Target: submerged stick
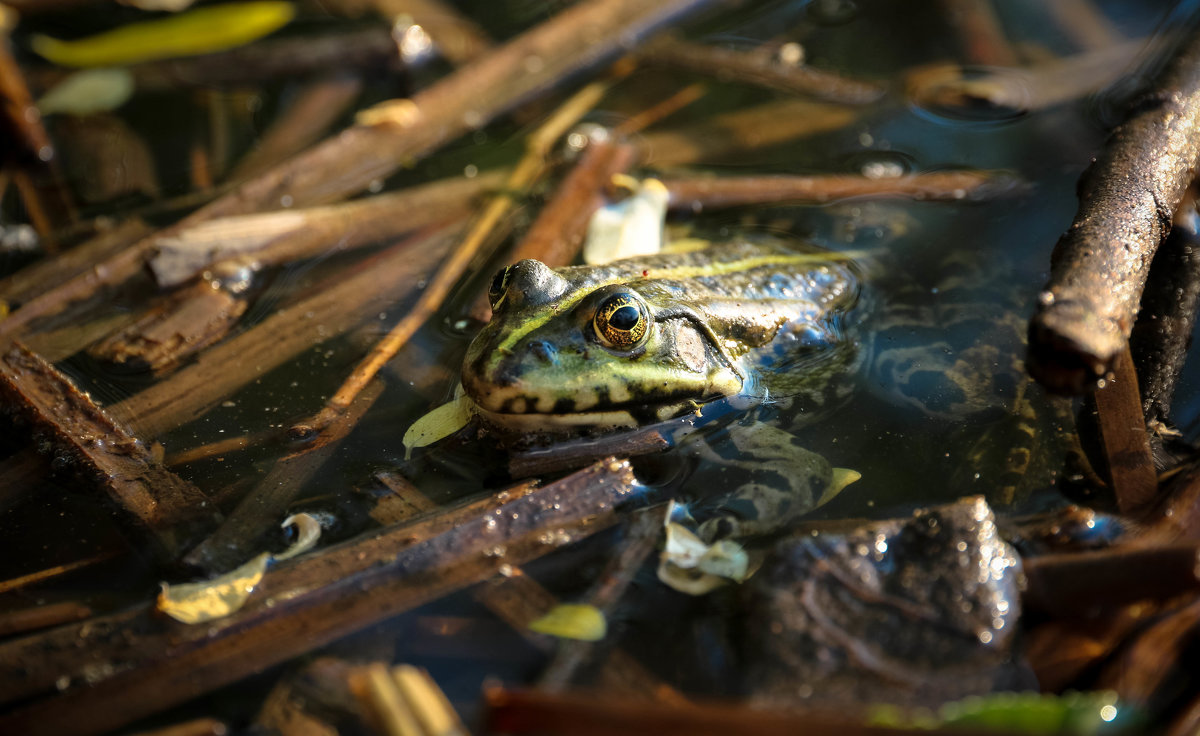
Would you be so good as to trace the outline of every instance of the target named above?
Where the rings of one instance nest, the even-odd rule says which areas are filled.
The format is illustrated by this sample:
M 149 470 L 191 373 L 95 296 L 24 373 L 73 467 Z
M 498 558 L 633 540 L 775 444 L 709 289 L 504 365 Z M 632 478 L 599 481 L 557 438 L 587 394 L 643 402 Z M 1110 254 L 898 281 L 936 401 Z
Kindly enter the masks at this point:
M 691 43 L 672 38 L 654 42 L 638 54 L 638 59 L 647 64 L 714 76 L 718 79 L 760 85 L 790 93 L 799 93 L 828 101 L 849 104 L 865 104 L 878 100 L 886 91 L 878 84 L 848 78 L 812 67 L 804 63 L 790 64 L 756 53 Z
M 166 469 L 153 456 L 150 450 L 121 426 L 62 374 L 18 343 L 14 343 L 0 358 L 0 395 L 9 409 L 51 440 L 55 452 L 70 457 L 86 480 L 101 488 L 132 523 L 155 540 L 167 558 L 173 559 L 190 539 L 213 524 L 214 506 L 200 489 Z
M 1051 278 L 1039 298 L 1039 307 L 1030 323 L 1028 357 L 1029 371 L 1046 387 L 1059 393 L 1082 393 L 1092 388 L 1113 367 L 1129 336 L 1153 255 L 1169 231 L 1172 218 L 1200 161 L 1200 35 L 1193 34 L 1153 89 L 1128 120 L 1116 128 L 1098 159 L 1085 172 L 1080 182 L 1080 207 L 1071 229 L 1057 243 L 1052 260 Z
M 1116 358 L 1112 374 L 1103 387 L 1094 393 L 1100 437 L 1106 457 L 1108 474 L 1119 509 L 1123 514 L 1136 514 L 1146 510 L 1157 496 L 1157 479 L 1146 429 L 1136 373 L 1129 349 L 1125 348 Z
M 1009 173 L 997 171 L 965 170 L 961 171 L 926 172 L 893 177 L 871 177 L 860 175 L 768 176 L 701 176 L 664 178 L 663 183 L 670 194 L 669 205 L 670 209 L 687 211 L 786 202 L 825 203 L 849 198 L 890 197 L 945 201 L 978 201 L 1012 193 L 1020 188 L 1020 181 Z
M 614 523 L 614 506 L 633 493 L 635 480 L 628 463 L 610 459 L 520 498 L 503 501 L 488 499 L 404 526 L 369 533 L 356 540 L 279 564 L 268 573 L 245 606 L 230 616 L 198 626 L 182 625 L 156 615 L 149 606 L 0 644 L 0 698 L 10 703 L 46 694 L 50 696 L 0 716 L 0 732 L 74 734 L 108 730 L 192 698 L 492 576 L 504 565 L 523 564 L 557 549 L 547 538 L 579 540 Z M 102 663 L 109 676 L 88 684 L 80 680 Z M 64 677 L 75 685 L 56 695 L 52 694 Z

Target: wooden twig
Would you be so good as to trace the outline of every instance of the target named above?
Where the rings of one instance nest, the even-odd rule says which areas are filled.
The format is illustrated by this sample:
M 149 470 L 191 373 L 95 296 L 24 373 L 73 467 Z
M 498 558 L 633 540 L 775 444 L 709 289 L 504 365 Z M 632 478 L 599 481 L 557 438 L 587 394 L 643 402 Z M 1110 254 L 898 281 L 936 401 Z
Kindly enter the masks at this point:
M 71 600 L 59 603 L 47 604 L 0 613 L 0 638 L 82 620 L 90 617 L 93 613 L 92 608 Z
M 175 368 L 183 361 L 220 340 L 233 328 L 247 308 L 245 288 L 232 288 L 215 279 L 211 281 L 198 281 L 186 288 L 179 289 L 155 301 L 143 315 L 133 323 L 89 348 L 88 354 L 95 359 L 161 374 Z
M 111 414 L 126 420 L 142 438 L 152 438 L 196 418 L 262 374 L 286 362 L 304 350 L 335 337 L 396 304 L 401 295 L 395 288 L 399 283 L 415 287 L 414 275 L 427 271 L 445 251 L 456 231 L 442 230 L 420 233 L 353 267 L 349 276 L 343 274 L 337 283 L 328 283 L 313 290 L 311 297 L 281 309 L 257 325 L 199 355 L 195 361 L 163 381 L 108 408 Z
M 849 104 L 866 104 L 880 99 L 886 90 L 880 85 L 844 77 L 803 64 L 790 64 L 759 54 L 714 46 L 695 44 L 672 38 L 666 38 L 654 42 L 638 53 L 637 57 L 642 63 L 713 76 L 720 80 L 760 85 L 786 92 L 803 94 L 827 101 Z
M 154 459 L 150 450 L 121 426 L 62 374 L 18 343 L 13 343 L 0 358 L 0 391 L 6 407 L 50 440 L 55 452 L 70 458 L 84 479 L 102 489 L 130 521 L 152 537 L 168 559 L 175 559 L 182 546 L 214 523 L 214 507 L 202 491 L 169 471 Z
M 536 690 L 507 690 L 497 686 L 485 689 L 485 729 L 487 733 L 526 734 L 565 734 L 573 736 L 596 736 L 618 733 L 629 736 L 676 735 L 714 736 L 718 734 L 751 733 L 767 736 L 781 736 L 802 733 L 806 736 L 904 736 L 913 730 L 866 725 L 848 715 L 825 711 L 798 709 L 785 712 L 766 710 L 733 703 L 708 702 L 683 704 L 656 704 L 617 699 L 590 692 L 561 694 Z M 978 730 L 945 727 L 937 729 L 939 736 L 978 736 Z M 1014 732 L 1004 730 L 988 731 L 995 736 L 1017 736 Z
M 640 162 L 647 166 L 664 167 L 700 162 L 708 162 L 737 153 L 765 148 L 797 139 L 845 128 L 858 117 L 855 109 L 844 106 L 798 100 L 782 100 L 720 114 L 706 120 L 666 130 L 646 132 L 638 142 Z
M 1021 181 L 1012 175 L 997 171 L 963 170 L 958 171 L 926 172 L 895 177 L 875 178 L 859 175 L 769 176 L 721 176 L 666 177 L 662 180 L 670 194 L 669 207 L 674 210 L 689 211 L 785 202 L 824 203 L 851 198 L 889 197 L 944 201 L 983 201 L 1021 190 Z
M 1083 393 L 1110 371 L 1126 345 L 1152 257 L 1169 230 L 1171 220 L 1200 162 L 1200 137 L 1193 134 L 1200 124 L 1200 37 L 1193 34 L 1144 102 L 1115 131 L 1098 159 L 1087 169 L 1080 182 L 1080 207 L 1073 225 L 1055 247 L 1050 278 L 1030 324 L 1028 366 L 1032 374 L 1049 389 L 1065 393 Z
M 1200 547 L 1194 542 L 1167 545 L 1115 547 L 1107 550 L 1034 556 L 1023 558 L 1023 570 L 1028 584 L 1022 596 L 1023 610 L 1029 613 L 1062 618 L 1091 616 L 1110 612 L 1127 604 L 1146 599 L 1164 600 L 1200 590 L 1200 579 L 1197 575 L 1197 565 L 1200 560 Z
M 318 414 L 293 426 L 292 433 L 301 438 L 321 432 L 354 401 L 355 396 L 437 310 L 506 217 L 514 205 L 513 192 L 522 192 L 543 176 L 548 167 L 548 155 L 551 148 L 578 120 L 595 106 L 607 91 L 611 83 L 603 81 L 589 84 L 573 95 L 527 139 L 525 154 L 509 175 L 504 191 L 494 196 L 475 220 L 462 242 L 440 267 L 413 307 L 365 357 Z
M 1145 512 L 1157 497 L 1157 480 L 1139 394 L 1136 373 L 1129 350 L 1125 348 L 1117 357 L 1111 376 L 1094 395 L 1101 438 L 1107 460 L 1107 471 L 1121 513 L 1135 515 Z
M 1095 93 L 1119 79 L 1138 58 L 1159 48 L 1155 42 L 1143 39 L 1115 44 L 1064 58 L 1045 61 L 1018 68 L 986 71 L 965 68 L 957 64 L 934 64 L 909 70 L 905 75 L 906 95 L 916 104 L 930 109 L 946 108 L 963 110 L 968 114 L 974 114 L 983 105 L 1020 114 L 1046 109 Z
M 333 202 L 361 190 L 446 143 L 478 127 L 580 71 L 603 63 L 658 27 L 705 7 L 717 0 L 673 0 L 648 4 L 638 0 L 588 0 L 570 7 L 431 86 L 401 106 L 414 114 L 379 125 L 356 125 L 242 185 L 181 221 L 171 232 L 218 217 L 293 206 Z M 55 313 L 109 285 L 121 283 L 139 271 L 147 253 L 155 247 L 154 239 L 144 239 L 118 256 L 34 299 L 0 323 L 0 337 L 18 334 L 35 318 Z M 527 62 L 533 56 L 540 62 L 533 70 Z
M 941 4 L 945 10 L 947 18 L 956 30 L 963 46 L 964 58 L 968 63 L 995 66 L 1014 66 L 1017 62 L 1017 58 L 1006 37 L 990 0 L 942 0 Z
M 54 158 L 54 149 L 41 121 L 40 113 L 35 105 L 24 77 L 12 54 L 7 28 L 3 27 L 4 18 L 0 18 L 0 132 L 4 133 L 4 142 L 0 146 L 0 160 L 6 161 L 17 160 L 46 162 Z
M 234 568 L 252 557 L 262 546 L 263 537 L 270 531 L 277 528 L 286 515 L 288 507 L 309 480 L 316 474 L 373 405 L 383 391 L 384 383 L 376 379 L 360 394 L 350 409 L 313 442 L 279 458 L 271 469 L 239 503 L 214 532 L 184 557 L 184 562 L 212 574 L 219 574 Z
M 616 552 L 584 600 L 610 618 L 620 599 L 658 543 L 662 534 L 666 505 L 661 505 L 655 508 L 643 510 L 633 515 L 629 523 L 626 537 L 619 545 Z M 561 690 L 567 688 L 577 670 L 596 648 L 592 642 L 578 641 L 566 641 L 559 647 L 553 660 L 543 671 L 538 682 L 540 689 Z
M 245 607 L 227 618 L 192 627 L 165 620 L 144 607 L 0 645 L 0 696 L 9 703 L 52 692 L 66 678 L 75 683 L 85 670 L 102 662 L 110 676 L 90 684 L 76 686 L 0 716 L 0 732 L 29 734 L 54 733 L 64 736 L 108 730 L 166 708 L 491 576 L 503 565 L 523 564 L 555 549 L 544 541 L 549 529 L 575 541 L 614 523 L 613 507 L 633 492 L 634 477 L 627 463 L 610 459 L 517 499 L 499 502 L 489 499 L 406 526 L 394 528 L 280 564 L 268 573 Z
M 443 57 L 456 66 L 460 66 L 474 60 L 489 51 L 493 45 L 486 33 L 473 21 L 449 5 L 436 0 L 338 0 L 333 4 L 335 8 L 342 7 L 369 6 L 386 19 L 394 23 L 405 17 L 426 31 Z
M 350 249 L 385 241 L 436 223 L 450 221 L 466 215 L 479 195 L 503 182 L 503 172 L 485 172 L 473 178 L 458 177 L 435 181 L 389 193 L 333 205 L 215 219 L 183 230 L 170 237 L 157 238 L 158 252 L 151 258 L 149 265 L 159 285 L 165 287 L 176 286 L 211 269 L 251 264 L 261 267 L 284 264 L 341 249 Z
M 552 473 L 584 465 L 606 455 L 617 454 L 623 457 L 634 457 L 663 451 L 671 445 L 658 427 L 634 432 L 620 433 L 606 437 L 568 440 L 551 445 L 512 453 L 509 462 L 509 472 L 512 477 L 519 478 Z
M 254 147 L 230 172 L 229 179 L 239 181 L 260 174 L 313 144 L 339 119 L 347 113 L 361 92 L 363 84 L 359 77 L 341 75 L 315 80 L 304 87 L 277 116 L 257 140 Z
M 63 565 L 48 568 L 7 580 L 0 581 L 0 594 L 21 590 L 27 587 L 109 561 L 115 557 L 116 553 L 109 552 L 97 555 Z
M 614 139 L 623 140 L 674 114 L 704 96 L 708 88 L 702 83 L 694 83 L 682 88 L 667 98 L 648 108 L 641 111 L 630 117 L 614 128 L 612 132 Z
M 335 71 L 396 73 L 403 68 L 395 42 L 386 28 L 368 28 L 354 31 L 264 40 L 238 48 L 216 53 L 133 65 L 130 69 L 138 90 L 153 90 L 185 86 L 209 87 L 234 84 L 245 85 L 291 77 L 328 74 Z

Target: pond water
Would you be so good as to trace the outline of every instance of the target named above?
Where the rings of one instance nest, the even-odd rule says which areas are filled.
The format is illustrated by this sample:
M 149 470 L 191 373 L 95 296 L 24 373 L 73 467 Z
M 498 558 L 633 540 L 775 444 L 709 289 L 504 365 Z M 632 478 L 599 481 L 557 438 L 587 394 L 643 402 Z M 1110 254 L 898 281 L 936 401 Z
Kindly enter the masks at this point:
M 874 176 L 967 169 L 992 170 L 1016 183 L 996 193 L 947 201 L 861 197 L 825 204 L 769 205 L 671 215 L 671 227 L 717 240 L 767 235 L 851 254 L 864 283 L 845 333 L 860 350 L 839 402 L 810 416 L 785 404 L 760 407 L 755 415 L 794 433 L 802 446 L 863 476 L 809 518 L 903 517 L 916 508 L 983 493 L 999 510 L 1016 513 L 1061 505 L 1061 482 L 1074 476 L 1071 405 L 1045 395 L 1021 373 L 1025 323 L 1048 273 L 1050 250 L 1076 213 L 1075 183 L 1140 83 L 1154 71 L 1192 3 L 1088 2 L 1107 35 L 1084 37 L 1081 18 L 1047 4 L 1023 1 L 994 4 L 1015 68 L 1002 68 L 947 19 L 959 3 L 816 0 L 753 3 L 685 27 L 690 40 L 748 51 L 795 43 L 813 67 L 884 85 L 882 98 L 866 105 L 779 109 L 781 115 L 845 114 L 845 121 L 768 145 L 709 145 L 714 152 L 680 166 L 671 148 L 650 149 L 633 173 L 640 176 L 848 174 Z M 476 262 L 442 309 L 383 370 L 383 393 L 287 509 L 314 513 L 325 527 L 325 543 L 349 540 L 377 528 L 383 475 L 403 476 L 436 504 L 449 504 L 510 486 L 505 454 L 491 438 L 459 437 L 406 457 L 401 437 L 412 421 L 453 395 L 464 352 L 480 325 L 469 312 L 559 179 L 564 166 L 522 201 L 511 235 Z M 196 191 L 196 149 L 211 149 L 219 129 L 225 158 L 236 162 L 308 83 L 293 81 L 139 93 L 123 107 L 100 118 L 47 119 L 83 219 L 143 213 L 157 226 L 172 223 L 181 210 L 154 205 Z M 292 446 L 278 435 L 322 407 L 369 347 L 413 304 L 415 289 L 398 283 L 399 301 L 366 322 L 263 372 L 232 357 L 228 370 L 256 375 L 200 416 L 157 436 L 168 455 L 244 434 L 251 445 L 170 468 L 206 492 L 227 514 Z M 62 477 L 39 481 L 0 506 L 0 580 L 100 556 L 81 572 L 0 596 L 3 609 L 82 598 L 102 613 L 151 597 L 164 570 L 130 544 L 122 522 L 94 491 Z M 426 666 L 467 718 L 477 712 L 479 687 L 487 677 L 518 685 L 536 680 L 548 657 L 469 594 L 461 591 L 311 652 L 353 659 L 383 659 Z M 648 564 L 614 612 L 612 642 L 646 654 L 646 667 L 685 691 L 727 693 L 737 689 L 719 628 L 728 598 L 692 599 L 660 586 Z M 371 189 L 390 191 L 446 177 L 473 176 L 517 161 L 527 135 L 556 105 L 552 95 L 454 140 Z M 233 333 L 242 335 L 352 270 L 371 250 L 339 251 L 331 243 L 327 253 L 254 276 L 247 309 Z M 792 98 L 788 95 L 723 77 L 718 71 L 697 102 L 633 135 L 634 143 L 664 145 L 661 131 L 682 130 L 716 116 Z M 569 602 L 587 593 L 621 536 L 609 531 L 522 568 L 553 594 Z M 646 65 L 617 81 L 584 121 L 613 127 L 703 76 Z M 103 405 L 120 406 L 164 377 L 103 362 L 81 349 L 57 357 L 59 367 Z M 670 498 L 703 506 L 711 480 L 685 452 L 638 460 L 642 507 Z M 28 48 L 29 33 L 75 36 L 139 17 L 133 10 L 29 13 L 13 36 L 21 63 L 45 70 Z M 162 716 L 162 723 L 216 713 L 242 724 L 294 661 Z M 42 333 L 139 311 L 156 290 L 143 275 L 79 310 L 36 325 Z M 500 41 L 563 8 L 515 0 L 509 3 L 464 3 L 466 13 Z M 332 128 L 351 124 L 353 111 L 431 84 L 451 68 L 436 61 L 403 77 L 362 73 L 363 91 Z M 153 161 L 151 179 L 95 195 L 93 141 L 125 151 L 121 165 L 134 170 L 133 149 Z M 285 36 L 378 27 L 372 16 L 349 20 L 328 16 L 306 4 Z M 1182 382 L 1175 419 L 1188 437 L 1200 432 L 1200 375 L 1193 364 Z M 914 73 L 918 67 L 941 64 L 964 75 L 986 99 L 956 97 Z M 1092 73 L 1061 77 L 1059 59 L 1108 54 Z M 11 190 L 2 199 L 2 223 L 22 222 L 26 214 Z M 425 284 L 427 270 L 407 278 Z

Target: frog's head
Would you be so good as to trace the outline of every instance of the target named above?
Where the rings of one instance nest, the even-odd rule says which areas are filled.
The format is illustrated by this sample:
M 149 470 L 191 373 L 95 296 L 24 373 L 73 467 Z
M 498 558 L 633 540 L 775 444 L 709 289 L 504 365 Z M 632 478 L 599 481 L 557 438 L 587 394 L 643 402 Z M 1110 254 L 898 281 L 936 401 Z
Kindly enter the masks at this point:
M 698 311 L 664 298 L 651 281 L 623 278 L 604 270 L 567 268 L 556 272 L 537 260 L 524 260 L 497 273 L 489 293 L 494 316 L 468 347 L 462 378 L 463 387 L 486 421 L 496 426 L 529 432 L 568 431 L 573 428 L 632 426 L 644 421 L 672 416 L 693 403 L 739 392 L 743 378 L 714 339 L 715 335 Z

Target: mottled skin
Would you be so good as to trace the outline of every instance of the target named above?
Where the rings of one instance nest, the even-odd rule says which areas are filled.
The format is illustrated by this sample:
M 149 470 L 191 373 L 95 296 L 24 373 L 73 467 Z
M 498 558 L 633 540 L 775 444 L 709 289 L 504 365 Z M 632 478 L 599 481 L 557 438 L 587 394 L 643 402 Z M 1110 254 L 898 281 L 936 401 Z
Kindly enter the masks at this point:
M 714 398 L 755 391 L 794 394 L 831 372 L 830 364 L 844 365 L 854 346 L 838 340 L 836 323 L 857 298 L 857 280 L 848 265 L 830 253 L 801 251 L 777 241 L 741 242 L 718 245 L 702 250 L 628 259 L 601 266 L 582 266 L 552 270 L 537 261 L 524 260 L 499 274 L 492 291 L 494 317 L 470 345 L 463 369 L 463 386 L 487 423 L 503 428 L 540 432 L 626 427 L 672 416 Z M 612 313 L 612 324 L 629 325 L 638 338 L 625 345 L 604 339 L 611 323 L 596 321 L 598 312 Z M 790 371 L 772 372 L 771 365 L 795 361 L 810 356 L 814 370 L 799 378 Z

